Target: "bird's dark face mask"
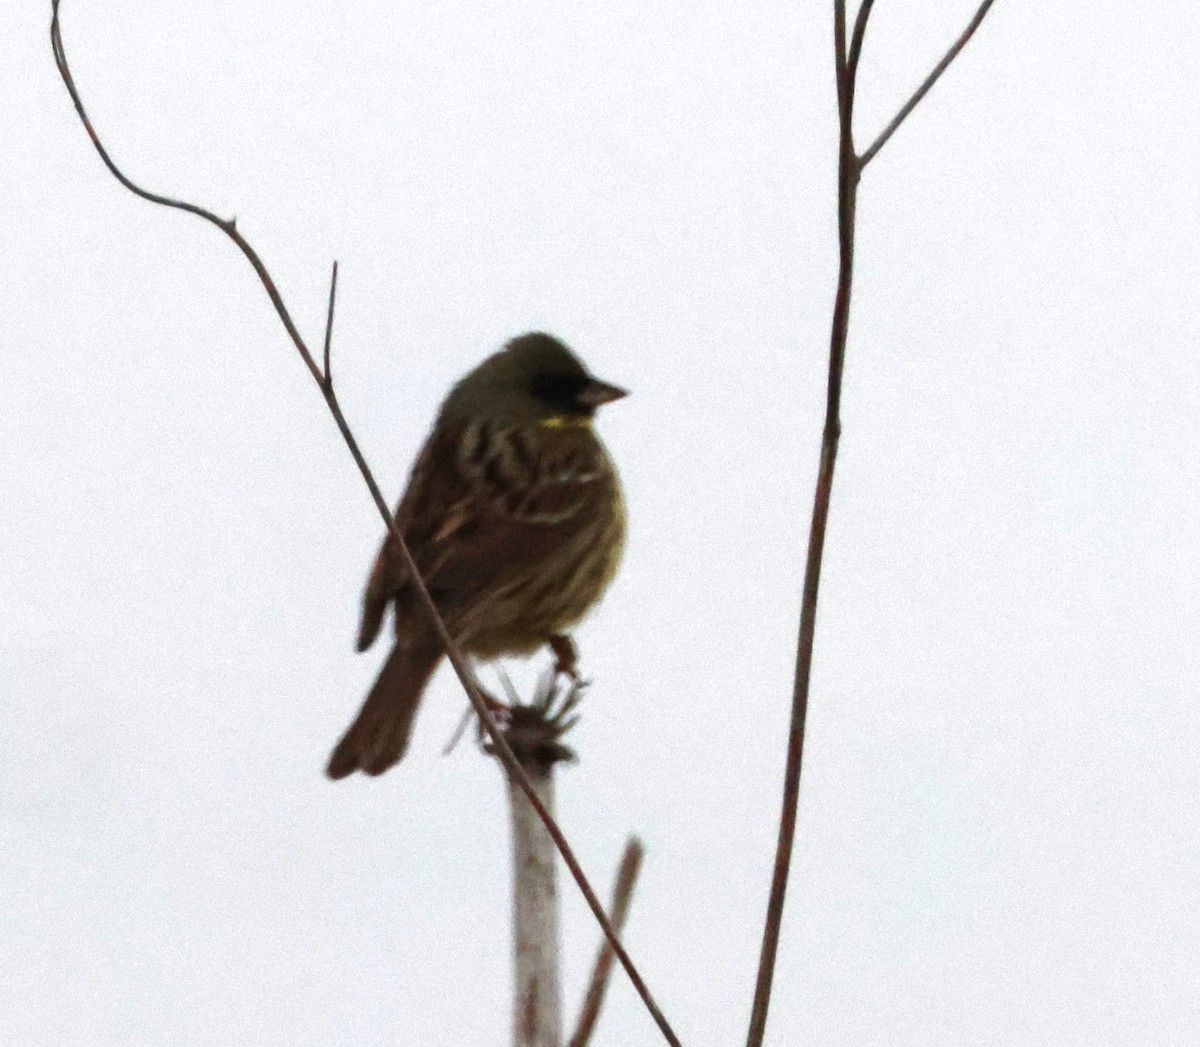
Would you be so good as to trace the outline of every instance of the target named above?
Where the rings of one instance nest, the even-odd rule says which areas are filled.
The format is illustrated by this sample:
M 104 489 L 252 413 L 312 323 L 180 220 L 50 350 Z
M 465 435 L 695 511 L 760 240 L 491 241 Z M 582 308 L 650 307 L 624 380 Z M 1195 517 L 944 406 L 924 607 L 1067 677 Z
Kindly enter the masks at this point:
M 625 390 L 592 377 L 585 372 L 575 373 L 556 372 L 536 374 L 532 380 L 530 390 L 537 399 L 553 412 L 552 418 L 561 418 L 573 421 L 585 421 L 592 418 L 598 407 L 628 395 Z

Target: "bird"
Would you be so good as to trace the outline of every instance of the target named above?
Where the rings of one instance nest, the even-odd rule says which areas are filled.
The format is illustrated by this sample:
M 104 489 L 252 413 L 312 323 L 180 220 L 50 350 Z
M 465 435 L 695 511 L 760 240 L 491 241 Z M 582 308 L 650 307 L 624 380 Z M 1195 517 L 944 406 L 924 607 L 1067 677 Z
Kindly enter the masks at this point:
M 480 661 L 532 653 L 547 643 L 558 656 L 558 669 L 575 675 L 573 642 L 566 636 L 600 598 L 619 567 L 626 534 L 626 506 L 616 468 L 592 425 L 597 408 L 628 395 L 626 390 L 596 378 L 561 340 L 541 331 L 515 337 L 458 381 L 450 390 L 417 457 L 394 519 L 451 637 L 462 652 Z M 376 558 L 364 592 L 357 649 L 365 652 L 377 638 L 390 607 L 394 615 L 394 643 L 356 718 L 332 752 L 325 772 L 334 781 L 359 771 L 374 777 L 394 766 L 406 753 L 419 702 L 445 651 L 425 608 L 419 601 L 396 542 L 389 531 Z

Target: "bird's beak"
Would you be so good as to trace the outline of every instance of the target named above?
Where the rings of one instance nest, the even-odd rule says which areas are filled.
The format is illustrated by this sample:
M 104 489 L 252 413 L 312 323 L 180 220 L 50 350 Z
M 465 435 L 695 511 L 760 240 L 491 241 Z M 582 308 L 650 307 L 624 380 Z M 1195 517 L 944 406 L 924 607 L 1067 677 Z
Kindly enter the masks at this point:
M 576 401 L 582 406 L 589 407 L 593 409 L 624 397 L 628 395 L 627 390 L 592 378 L 575 397 Z

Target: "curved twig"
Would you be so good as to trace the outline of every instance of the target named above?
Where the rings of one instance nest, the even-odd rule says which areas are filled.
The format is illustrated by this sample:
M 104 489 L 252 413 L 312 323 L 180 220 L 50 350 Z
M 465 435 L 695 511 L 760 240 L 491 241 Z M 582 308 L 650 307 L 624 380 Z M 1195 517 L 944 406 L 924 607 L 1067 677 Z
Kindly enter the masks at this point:
M 319 387 L 336 424 L 366 484 L 377 509 L 401 553 L 408 575 L 414 580 L 418 596 L 437 633 L 452 666 L 495 747 L 499 759 L 527 797 L 541 819 L 609 942 L 667 1042 L 674 1047 L 681 1046 L 628 954 L 621 945 L 616 932 L 562 832 L 537 795 L 535 789 L 506 742 L 480 690 L 469 665 L 448 632 L 339 405 L 328 366 L 336 285 L 336 266 L 331 284 L 325 336 L 325 372 L 319 367 L 295 325 L 274 282 L 258 254 L 237 229 L 235 220 L 225 220 L 203 207 L 144 189 L 124 174 L 111 157 L 91 123 L 70 70 L 62 41 L 59 14 L 60 0 L 51 0 L 52 14 L 50 33 L 55 62 L 84 128 L 109 172 L 130 192 L 152 203 L 196 215 L 220 230 L 235 243 L 252 265 L 306 367 Z
M 874 0 L 862 0 L 854 25 L 848 54 L 845 61 L 846 76 L 850 92 L 848 101 L 849 108 L 853 107 L 853 94 L 857 78 L 857 72 L 863 46 L 865 34 Z

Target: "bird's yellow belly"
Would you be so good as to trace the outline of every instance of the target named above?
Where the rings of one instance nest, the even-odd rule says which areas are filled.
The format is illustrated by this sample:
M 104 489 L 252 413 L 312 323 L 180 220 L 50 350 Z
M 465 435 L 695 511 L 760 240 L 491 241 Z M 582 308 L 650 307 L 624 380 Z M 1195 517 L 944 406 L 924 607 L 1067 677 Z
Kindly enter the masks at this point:
M 561 558 L 561 565 L 555 570 L 535 573 L 495 596 L 487 615 L 487 626 L 471 637 L 465 646 L 477 657 L 485 660 L 508 654 L 521 655 L 533 653 L 553 635 L 566 632 L 579 622 L 600 598 L 615 574 L 623 551 L 625 528 L 624 506 L 618 497 L 604 526 L 590 529 L 586 542 L 582 539 Z

